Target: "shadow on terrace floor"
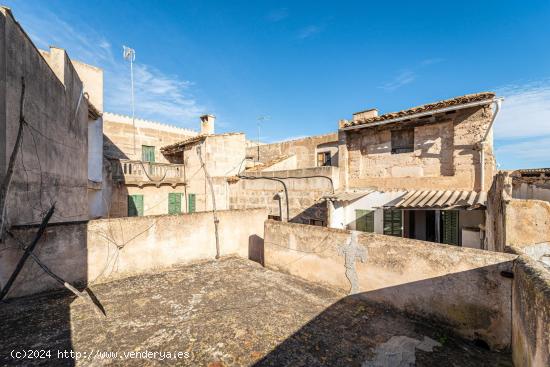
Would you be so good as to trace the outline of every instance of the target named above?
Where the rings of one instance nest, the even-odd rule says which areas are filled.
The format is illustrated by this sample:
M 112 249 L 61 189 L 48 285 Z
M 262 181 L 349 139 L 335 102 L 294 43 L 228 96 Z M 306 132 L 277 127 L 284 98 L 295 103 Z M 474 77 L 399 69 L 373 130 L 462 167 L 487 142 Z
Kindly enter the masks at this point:
M 442 331 L 437 327 L 414 320 L 396 311 L 366 302 L 356 297 L 347 297 L 340 291 L 312 284 L 289 275 L 272 271 L 248 260 L 230 257 L 215 261 L 205 261 L 175 268 L 171 271 L 134 277 L 92 287 L 105 308 L 107 317 L 98 317 L 84 300 L 76 299 L 70 306 L 70 332 L 66 320 L 56 316 L 56 308 L 67 309 L 71 300 L 62 294 L 52 294 L 18 299 L 0 309 L 2 322 L 0 352 L 4 364 L 14 363 L 5 358 L 14 344 L 31 345 L 33 349 L 61 349 L 69 343 L 76 352 L 98 351 L 123 353 L 132 351 L 171 352 L 188 353 L 188 357 L 178 359 L 138 358 L 119 358 L 115 360 L 79 359 L 78 365 L 95 365 L 99 364 L 128 365 L 240 366 L 360 366 L 374 355 L 374 348 L 394 336 L 407 336 L 421 341 L 425 335 L 444 344 L 432 353 L 416 351 L 417 366 L 509 366 L 509 355 L 494 353 Z M 25 360 L 27 365 L 52 364 L 53 360 Z M 33 330 L 40 330 L 39 335 L 33 335 Z

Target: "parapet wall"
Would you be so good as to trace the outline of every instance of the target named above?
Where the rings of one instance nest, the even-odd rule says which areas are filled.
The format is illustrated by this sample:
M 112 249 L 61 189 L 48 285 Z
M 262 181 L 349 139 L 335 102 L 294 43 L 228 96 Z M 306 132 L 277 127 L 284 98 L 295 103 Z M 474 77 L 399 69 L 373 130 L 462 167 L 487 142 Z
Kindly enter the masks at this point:
M 512 280 L 502 275 L 511 272 L 515 255 L 444 245 L 396 237 L 367 233 L 360 233 L 357 247 L 349 246 L 350 231 L 272 221 L 266 221 L 264 249 L 266 266 L 310 280 L 349 290 L 354 286 L 356 292 L 370 300 L 387 304 L 410 313 L 438 320 L 450 326 L 467 338 L 484 340 L 493 348 L 505 348 L 511 345 L 511 304 Z
M 529 257 L 522 254 L 514 263 L 514 276 L 512 304 L 512 349 L 514 366 L 550 366 L 550 272 L 539 263 Z M 522 253 L 522 249 L 515 249 L 517 253 Z
M 78 224 L 57 225 L 48 227 L 34 253 L 55 273 L 71 283 L 86 284 L 98 283 L 157 270 L 198 260 L 213 259 L 216 254 L 216 244 L 212 211 L 199 213 L 176 215 L 165 215 L 95 220 Z M 233 254 L 247 258 L 255 253 L 255 249 L 262 240 L 264 221 L 268 215 L 266 209 L 253 209 L 249 210 L 218 211 L 220 250 L 221 256 Z M 7 297 L 16 297 L 58 288 L 61 286 L 47 275 L 29 258 Z M 6 284 L 23 252 L 15 241 L 10 240 L 0 245 L 0 286 Z M 37 228 L 15 230 L 15 235 L 26 244 L 30 243 Z

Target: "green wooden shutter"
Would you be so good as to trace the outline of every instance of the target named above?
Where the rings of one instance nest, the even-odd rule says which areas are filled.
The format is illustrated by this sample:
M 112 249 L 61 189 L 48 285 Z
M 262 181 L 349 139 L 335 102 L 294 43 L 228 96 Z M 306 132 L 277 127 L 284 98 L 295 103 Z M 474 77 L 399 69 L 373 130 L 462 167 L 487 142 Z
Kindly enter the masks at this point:
M 181 200 L 182 194 L 180 193 L 169 193 L 168 196 L 168 213 L 171 214 L 177 214 L 181 213 Z
M 155 162 L 155 148 L 154 146 L 150 146 L 142 145 L 142 161 L 147 162 Z
M 129 195 L 128 198 L 128 215 L 129 217 L 136 216 L 143 216 L 144 214 L 144 202 L 143 195 Z
M 188 213 L 192 213 L 196 211 L 196 195 L 194 194 L 188 194 Z
M 386 235 L 398 236 L 402 236 L 402 214 L 401 210 L 384 210 L 384 224 L 383 233 Z
M 374 211 L 370 210 L 366 210 L 359 209 L 355 210 L 356 214 L 356 230 L 360 231 L 369 232 L 374 232 Z
M 441 242 L 446 244 L 457 245 L 459 244 L 458 232 L 459 226 L 458 227 L 459 216 L 459 212 L 455 210 L 448 210 L 444 211 L 441 211 L 441 223 L 442 233 Z

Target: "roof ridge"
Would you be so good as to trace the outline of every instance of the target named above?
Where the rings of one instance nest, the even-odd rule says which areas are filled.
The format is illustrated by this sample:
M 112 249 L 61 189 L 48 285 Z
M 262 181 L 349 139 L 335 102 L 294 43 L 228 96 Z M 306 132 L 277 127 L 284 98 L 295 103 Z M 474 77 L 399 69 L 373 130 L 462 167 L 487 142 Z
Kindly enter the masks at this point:
M 451 98 L 428 103 L 395 112 L 391 112 L 380 115 L 354 121 L 349 121 L 344 124 L 343 127 L 347 127 L 360 125 L 402 117 L 428 111 L 434 111 L 442 108 L 456 106 L 469 103 L 492 99 L 497 95 L 493 92 L 481 92 L 475 93 L 467 94 Z

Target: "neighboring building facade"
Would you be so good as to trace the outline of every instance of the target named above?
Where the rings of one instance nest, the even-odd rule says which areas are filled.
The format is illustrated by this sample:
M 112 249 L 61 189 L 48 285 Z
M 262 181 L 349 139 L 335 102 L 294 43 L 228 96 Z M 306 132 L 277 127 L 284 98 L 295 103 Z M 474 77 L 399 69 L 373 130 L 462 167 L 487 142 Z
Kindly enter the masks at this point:
M 25 82 L 23 113 L 26 123 L 23 127 L 21 144 L 17 154 L 13 174 L 5 200 L 5 214 L 6 224 L 12 226 L 37 224 L 55 201 L 57 207 L 51 221 L 56 223 L 83 221 L 89 218 L 87 197 L 88 183 L 88 133 L 89 121 L 99 118 L 99 113 L 84 96 L 82 79 L 64 50 L 52 47 L 48 52 L 41 53 L 13 17 L 9 9 L 0 7 L 0 74 L 0 179 L 4 180 L 17 138 L 20 118 L 20 105 L 23 77 Z
M 229 190 L 227 178 L 238 174 L 244 168 L 245 160 L 245 135 L 241 133 L 214 134 L 213 128 L 204 130 L 204 123 L 207 119 L 212 127 L 214 122 L 213 116 L 202 116 L 203 131 L 207 131 L 211 134 L 204 134 L 161 148 L 162 153 L 171 160 L 183 163 L 184 175 L 186 184 L 182 193 L 182 205 L 186 208 L 186 212 L 213 210 L 212 189 L 214 192 L 217 210 L 229 209 Z M 209 184 L 206 172 L 209 176 L 211 181 Z
M 196 131 L 144 120 L 110 113 L 105 113 L 103 126 L 104 142 L 104 154 L 109 164 L 109 178 L 111 190 L 109 197 L 109 217 L 116 217 L 150 215 L 173 213 L 177 213 L 185 211 L 181 206 L 181 196 L 184 191 L 185 182 L 184 171 L 182 162 L 168 160 L 161 152 L 161 147 L 199 135 Z
M 329 133 L 331 134 L 320 135 L 285 141 L 276 143 L 256 145 L 247 147 L 246 154 L 251 160 L 265 164 L 279 159 L 282 157 L 293 157 L 294 161 L 293 166 L 285 169 L 297 169 L 324 166 L 338 166 L 338 137 L 337 133 Z
M 496 166 L 492 145 L 492 126 L 495 116 L 492 106 L 499 108 L 500 102 L 492 92 L 463 96 L 394 113 L 378 116 L 376 109 L 355 114 L 352 121 L 341 120 L 339 132 L 339 158 L 341 190 L 327 199 L 331 227 L 346 228 L 478 248 L 483 247 L 484 236 L 486 192 L 492 181 Z

